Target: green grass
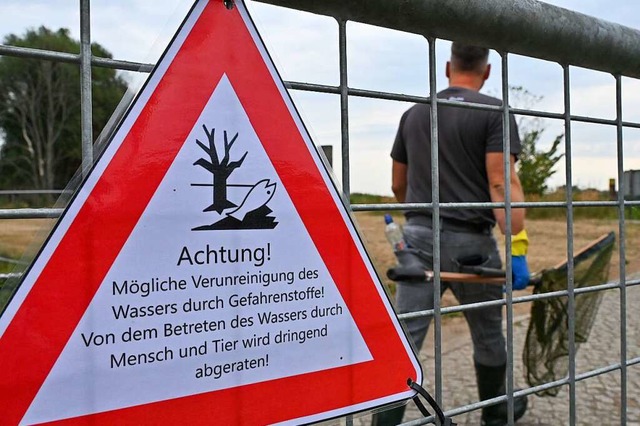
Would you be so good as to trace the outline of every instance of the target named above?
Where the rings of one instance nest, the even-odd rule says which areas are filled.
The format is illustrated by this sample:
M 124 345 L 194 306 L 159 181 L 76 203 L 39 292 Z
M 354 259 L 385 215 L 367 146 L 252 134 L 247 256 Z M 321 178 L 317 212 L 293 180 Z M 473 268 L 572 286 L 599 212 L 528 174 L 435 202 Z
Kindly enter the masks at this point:
M 2 311 L 7 301 L 10 296 L 10 291 L 4 287 L 6 279 L 0 279 L 0 311 Z M 0 261 L 0 273 L 11 273 L 15 266 L 7 262 Z M 9 257 L 4 254 L 0 251 L 0 256 Z
M 573 215 L 575 219 L 587 219 L 618 220 L 618 211 L 617 207 L 584 207 L 574 206 L 573 211 Z M 560 207 L 549 207 L 539 208 L 529 207 L 527 210 L 527 217 L 531 219 L 546 220 L 562 220 L 566 219 L 566 208 Z M 361 193 L 352 193 L 349 200 L 353 204 L 383 204 L 396 202 L 393 197 Z M 583 190 L 575 188 L 573 199 L 576 201 L 608 201 L 610 196 L 608 192 L 604 191 L 590 190 Z M 563 202 L 567 199 L 562 189 L 540 197 L 527 197 L 527 201 L 532 202 Z M 625 219 L 640 220 L 640 206 L 633 206 L 625 209 Z M 401 216 L 402 212 L 390 212 L 395 216 Z M 388 212 L 380 211 L 373 212 L 373 214 L 383 214 Z
M 625 218 L 631 220 L 640 220 L 640 206 L 632 206 L 625 209 Z
M 390 203 L 394 202 L 392 197 L 377 195 L 361 193 L 352 193 L 350 196 L 350 202 L 353 204 L 373 204 L 386 203 Z
M 9 299 L 14 290 L 17 283 L 16 279 L 7 280 L 5 279 L 0 279 L 0 312 L 4 309 L 5 305 Z M 16 270 L 20 270 L 22 268 L 16 268 L 16 266 L 20 266 L 12 262 L 4 261 L 0 259 L 0 273 L 2 274 L 16 272 Z M 0 258 L 15 259 L 17 255 L 6 250 L 0 250 Z M 12 283 L 11 288 L 9 288 L 9 283 Z
M 583 207 L 573 205 L 573 215 L 575 219 L 618 220 L 618 208 L 606 206 L 600 207 Z M 527 209 L 527 218 L 534 219 L 566 219 L 567 209 L 563 207 L 555 208 L 537 208 L 531 207 Z M 573 201 L 587 201 L 592 202 L 611 201 L 611 195 L 606 191 L 599 191 L 591 189 L 583 190 L 575 188 L 573 194 Z M 526 199 L 531 202 L 566 202 L 566 195 L 563 189 L 559 189 L 554 192 L 541 197 L 533 196 L 527 196 Z M 640 208 L 636 206 L 625 208 L 625 219 L 640 219 Z
M 573 211 L 573 215 L 574 219 L 587 219 L 610 220 L 618 220 L 618 207 L 578 207 L 574 206 Z M 528 219 L 543 220 L 555 220 L 557 219 L 566 220 L 566 208 L 528 208 L 526 215 Z M 640 220 L 640 208 L 634 206 L 625 208 L 625 220 Z

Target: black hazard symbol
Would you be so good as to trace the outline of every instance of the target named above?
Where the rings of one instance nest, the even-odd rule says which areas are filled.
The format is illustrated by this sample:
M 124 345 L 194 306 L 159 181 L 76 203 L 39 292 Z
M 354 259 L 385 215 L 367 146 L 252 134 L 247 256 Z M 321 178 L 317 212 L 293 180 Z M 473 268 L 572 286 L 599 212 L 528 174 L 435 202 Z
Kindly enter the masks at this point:
M 227 131 L 223 131 L 224 143 L 224 155 L 221 160 L 215 144 L 215 128 L 208 129 L 204 124 L 203 128 L 208 140 L 208 145 L 196 139 L 196 143 L 207 155 L 194 162 L 194 166 L 200 166 L 212 174 L 212 184 L 190 184 L 196 187 L 208 187 L 212 189 L 212 203 L 204 208 L 203 212 L 211 213 L 212 223 L 193 228 L 194 231 L 241 229 L 274 229 L 278 223 L 271 215 L 272 211 L 267 205 L 275 193 L 277 184 L 267 179 L 262 179 L 253 184 L 229 183 L 230 177 L 235 170 L 241 167 L 248 154 L 248 150 L 237 160 L 231 161 L 231 150 L 239 135 L 237 132 L 229 141 Z M 234 196 L 230 196 L 229 188 L 234 188 Z

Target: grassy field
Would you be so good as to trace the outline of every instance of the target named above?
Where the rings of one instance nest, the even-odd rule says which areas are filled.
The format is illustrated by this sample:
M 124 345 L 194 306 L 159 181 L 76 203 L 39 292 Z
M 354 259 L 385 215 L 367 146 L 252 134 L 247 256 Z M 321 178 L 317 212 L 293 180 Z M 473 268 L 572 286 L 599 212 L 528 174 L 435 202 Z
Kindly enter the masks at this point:
M 21 261 L 24 256 L 29 257 L 29 252 L 32 256 L 41 245 L 55 221 L 52 219 L 5 219 L 0 221 L 0 258 L 6 258 Z M 25 266 L 11 262 L 0 260 L 0 273 L 6 273 L 21 269 Z M 0 308 L 2 308 L 9 295 L 6 289 L 0 286 Z M 4 284 L 4 280 L 0 280 L 0 285 Z

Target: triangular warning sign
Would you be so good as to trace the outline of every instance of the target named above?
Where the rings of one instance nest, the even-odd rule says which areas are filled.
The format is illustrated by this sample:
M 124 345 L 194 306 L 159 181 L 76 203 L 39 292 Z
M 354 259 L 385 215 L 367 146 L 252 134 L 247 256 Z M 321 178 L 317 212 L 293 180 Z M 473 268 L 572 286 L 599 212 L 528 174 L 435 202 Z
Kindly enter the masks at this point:
M 197 1 L 126 115 L 101 157 L 67 208 L 0 319 L 0 347 L 2 424 L 36 424 L 62 420 L 85 424 L 237 424 L 310 423 L 414 396 L 406 382 L 422 380 L 420 366 L 397 320 L 344 205 L 306 131 L 241 1 L 230 11 L 222 1 Z

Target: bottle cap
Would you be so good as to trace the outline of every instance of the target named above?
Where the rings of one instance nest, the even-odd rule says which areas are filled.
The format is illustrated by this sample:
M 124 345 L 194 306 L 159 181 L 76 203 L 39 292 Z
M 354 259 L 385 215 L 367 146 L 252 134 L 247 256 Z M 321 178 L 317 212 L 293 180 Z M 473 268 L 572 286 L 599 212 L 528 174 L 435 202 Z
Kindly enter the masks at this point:
M 384 216 L 385 224 L 388 224 L 393 222 L 393 219 L 391 215 L 389 214 L 385 214 Z

